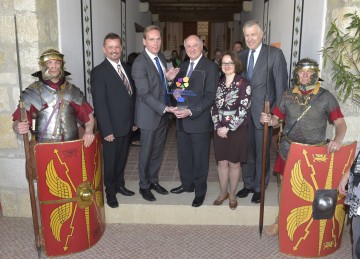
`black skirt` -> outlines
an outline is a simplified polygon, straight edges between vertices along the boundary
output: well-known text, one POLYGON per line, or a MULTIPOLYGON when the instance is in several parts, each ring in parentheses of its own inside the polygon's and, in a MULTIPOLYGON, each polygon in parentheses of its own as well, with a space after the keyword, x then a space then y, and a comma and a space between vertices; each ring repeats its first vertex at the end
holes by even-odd
POLYGON ((229 130, 227 134, 227 138, 221 138, 218 136, 216 131, 214 131, 214 144, 215 158, 217 162, 219 161, 226 160, 232 162, 232 163, 245 162, 247 161, 248 134, 248 129, 247 125, 238 127, 236 131, 231 131, 229 130))

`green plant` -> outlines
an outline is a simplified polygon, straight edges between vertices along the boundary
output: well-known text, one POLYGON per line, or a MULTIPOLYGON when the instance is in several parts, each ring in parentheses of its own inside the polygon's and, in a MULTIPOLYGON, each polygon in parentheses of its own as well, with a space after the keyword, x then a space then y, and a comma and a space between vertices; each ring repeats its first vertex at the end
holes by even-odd
POLYGON ((326 47, 321 50, 324 60, 325 66, 329 59, 332 65, 332 79, 334 80, 339 99, 345 102, 351 96, 351 100, 360 106, 360 30, 360 18, 355 11, 354 13, 348 13, 344 15, 344 19, 351 19, 349 26, 345 28, 344 32, 340 30, 336 23, 336 19, 332 22, 326 37, 328 43, 326 47))

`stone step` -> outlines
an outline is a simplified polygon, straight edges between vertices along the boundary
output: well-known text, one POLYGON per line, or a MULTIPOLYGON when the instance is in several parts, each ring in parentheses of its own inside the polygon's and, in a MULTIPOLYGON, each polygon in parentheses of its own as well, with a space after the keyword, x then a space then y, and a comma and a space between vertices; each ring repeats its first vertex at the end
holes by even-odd
MULTIPOLYGON (((126 181, 126 187, 130 190, 135 191, 135 196, 127 197, 117 193, 117 198, 119 203, 119 207, 114 209, 105 204, 105 214, 107 223, 142 224, 162 224, 185 225, 259 225, 259 215, 260 205, 251 203, 252 194, 245 198, 238 198, 238 206, 236 210, 231 210, 228 205, 228 200, 224 201, 223 205, 219 206, 212 205, 213 201, 219 196, 219 183, 215 182, 209 182, 208 187, 207 194, 203 205, 197 208, 191 206, 194 197, 194 193, 189 193, 161 195, 152 190, 157 200, 154 202, 149 202, 143 199, 139 193, 138 181, 126 181)), ((277 197, 278 191, 277 183, 270 182, 266 191, 265 199, 264 218, 264 226, 273 223, 278 213, 278 201, 277 197)), ((172 188, 179 186, 172 181, 166 182, 164 181, 159 183, 169 191, 172 188)), ((243 187, 243 183, 239 183, 239 189, 243 187)))

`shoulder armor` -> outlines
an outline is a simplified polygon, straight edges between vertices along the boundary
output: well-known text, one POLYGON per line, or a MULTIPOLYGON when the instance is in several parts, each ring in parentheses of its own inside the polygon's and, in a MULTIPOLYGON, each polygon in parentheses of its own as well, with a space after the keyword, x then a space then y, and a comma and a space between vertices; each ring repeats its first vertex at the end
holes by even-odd
POLYGON ((41 94, 43 90, 42 85, 43 87, 43 83, 39 81, 37 81, 33 83, 24 90, 21 95, 21 101, 22 99, 24 103, 24 107, 29 111, 30 110, 30 106, 32 105, 38 110, 42 109, 43 103, 41 95, 41 94))
POLYGON ((65 91, 63 98, 69 102, 74 101, 76 104, 81 105, 85 102, 85 98, 84 95, 81 90, 74 85, 68 82, 66 82, 65 91))

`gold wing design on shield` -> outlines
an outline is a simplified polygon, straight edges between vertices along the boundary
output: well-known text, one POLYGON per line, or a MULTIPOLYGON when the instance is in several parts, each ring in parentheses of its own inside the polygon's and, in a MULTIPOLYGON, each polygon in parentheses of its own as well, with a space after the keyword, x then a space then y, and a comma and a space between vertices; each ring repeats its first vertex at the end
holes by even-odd
POLYGON ((102 168, 101 160, 101 156, 99 151, 98 149, 97 158, 96 169, 94 179, 94 186, 96 199, 95 200, 96 204, 100 207, 103 207, 103 195, 101 189, 102 186, 100 186, 101 181, 102 177, 101 166, 102 168))
POLYGON ((315 193, 313 187, 306 180, 303 176, 301 169, 301 160, 297 161, 299 162, 296 162, 292 170, 291 171, 291 176, 290 181, 292 188, 293 193, 301 199, 312 203, 314 199, 315 195, 315 193))
MULTIPOLYGON (((47 166, 46 173, 46 183, 49 189, 50 193, 56 196, 61 198, 66 199, 72 198, 72 193, 70 185, 59 177, 55 169, 53 160, 51 160, 47 166)), ((53 235, 56 240, 60 242, 60 236, 62 225, 69 219, 72 214, 72 202, 68 202, 54 209, 50 216, 50 226, 53 235)))
MULTIPOLYGON (((312 186, 304 178, 301 169, 301 159, 295 163, 293 168, 291 171, 291 176, 290 181, 293 193, 301 199, 312 203, 314 198, 314 190, 312 186)), ((293 209, 290 213, 287 218, 287 223, 286 227, 288 234, 289 238, 293 241, 294 234, 297 228, 304 223, 310 220, 312 215, 312 205, 308 206, 303 206, 293 209)))
POLYGON ((298 227, 304 223, 310 220, 312 215, 312 206, 303 206, 296 208, 291 211, 287 218, 287 222, 286 229, 288 233, 289 238, 293 241, 294 235, 295 232, 298 227))
POLYGON ((344 225, 345 213, 344 205, 343 204, 339 204, 338 206, 337 204, 335 211, 334 216, 337 221, 339 225, 338 237, 340 237, 344 225))

